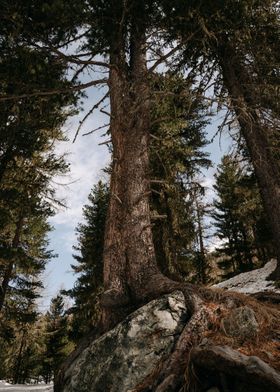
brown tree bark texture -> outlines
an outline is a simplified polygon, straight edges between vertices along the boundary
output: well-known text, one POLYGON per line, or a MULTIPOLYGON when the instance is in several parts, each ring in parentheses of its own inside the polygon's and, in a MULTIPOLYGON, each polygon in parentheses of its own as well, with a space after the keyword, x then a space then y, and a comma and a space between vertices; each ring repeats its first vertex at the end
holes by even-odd
POLYGON ((146 59, 146 40, 144 28, 137 26, 132 27, 130 51, 130 63, 126 63, 122 41, 117 42, 116 47, 112 48, 111 59, 112 64, 109 81, 111 106, 111 122, 110 126, 113 148, 113 160, 110 189, 110 200, 105 232, 104 259, 104 279, 105 291, 101 301, 104 307, 103 322, 107 326, 115 324, 123 316, 118 316, 119 310, 113 310, 115 306, 126 307, 131 303, 136 304, 146 300, 156 293, 160 294, 175 289, 177 284, 160 274, 156 261, 152 233, 149 200, 150 194, 149 165, 150 97, 146 59))

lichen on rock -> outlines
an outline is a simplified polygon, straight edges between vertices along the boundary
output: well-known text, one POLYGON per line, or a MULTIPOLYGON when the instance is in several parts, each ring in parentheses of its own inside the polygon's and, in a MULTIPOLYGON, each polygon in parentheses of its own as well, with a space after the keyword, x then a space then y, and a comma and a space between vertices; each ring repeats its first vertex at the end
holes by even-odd
POLYGON ((115 392, 125 392, 131 390, 153 372, 172 350, 176 341, 186 322, 187 310, 183 293, 177 291, 151 302, 136 311, 110 331, 93 342, 78 356, 65 373, 63 392, 102 392, 106 391, 115 392))
POLYGON ((227 336, 237 337, 241 342, 247 339, 251 339, 257 336, 259 328, 254 312, 251 308, 247 306, 243 306, 235 309, 231 311, 229 315, 222 320, 223 328, 227 336))

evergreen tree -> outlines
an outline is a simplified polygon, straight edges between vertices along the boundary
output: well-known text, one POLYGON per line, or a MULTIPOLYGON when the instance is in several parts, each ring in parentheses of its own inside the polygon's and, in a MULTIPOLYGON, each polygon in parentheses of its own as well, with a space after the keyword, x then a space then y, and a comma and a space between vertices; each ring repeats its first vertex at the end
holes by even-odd
POLYGON ((73 348, 69 342, 68 337, 68 320, 65 314, 65 310, 63 296, 58 295, 51 300, 50 308, 45 317, 45 328, 44 332, 45 336, 45 349, 42 354, 42 375, 46 383, 49 383, 56 375, 62 363, 73 348))
MULTIPOLYGON (((275 0, 244 0, 236 2, 229 1, 203 1, 199 3, 191 2, 173 2, 163 1, 165 11, 167 16, 168 32, 170 39, 181 39, 187 42, 186 46, 182 49, 183 60, 179 63, 192 68, 194 73, 202 73, 201 80, 214 85, 214 91, 220 106, 224 104, 238 124, 240 132, 246 143, 258 182, 264 206, 274 240, 274 252, 280 261, 280 253, 278 244, 280 243, 280 203, 279 196, 280 192, 279 139, 279 41, 280 34, 279 15, 279 3, 275 0)), ((280 262, 274 276, 280 275, 280 262)))
MULTIPOLYGON (((214 201, 214 211, 212 215, 214 219, 217 230, 217 236, 224 242, 219 249, 220 253, 227 257, 219 262, 220 266, 228 272, 228 275, 236 274, 253 268, 255 264, 256 250, 264 245, 259 243, 260 239, 256 234, 260 219, 264 219, 264 214, 260 199, 260 195, 254 178, 246 166, 241 166, 237 160, 229 156, 224 156, 216 174, 216 183, 214 187, 219 198, 214 201)), ((265 246, 269 249, 269 241, 265 246)))
POLYGON ((67 166, 63 159, 54 157, 52 153, 45 151, 44 154, 33 154, 31 159, 18 162, 18 169, 13 168, 6 172, 4 179, 6 180, 0 185, 0 191, 3 197, 0 201, 0 207, 3 213, 0 229, 0 277, 2 278, 0 282, 1 287, 0 294, 0 312, 5 302, 6 295, 16 281, 22 284, 24 275, 29 276, 36 274, 38 277, 44 269, 46 262, 50 259, 51 253, 47 250, 48 242, 45 237, 50 230, 50 226, 46 221, 53 213, 54 189, 50 188, 50 182, 53 175, 64 172, 67 168, 67 166))
POLYGON ((204 201, 205 193, 205 189, 198 184, 193 188, 192 196, 193 194, 194 208, 194 219, 196 239, 195 243, 194 254, 194 258, 193 263, 196 274, 195 279, 193 279, 194 282, 202 284, 206 284, 210 280, 209 273, 210 268, 208 260, 208 254, 207 249, 205 243, 207 228, 205 221, 206 216, 209 216, 209 205, 204 201))
POLYGON ((53 89, 59 90, 68 88, 71 84, 67 79, 65 73, 66 67, 49 53, 35 50, 27 43, 37 32, 38 25, 25 23, 26 11, 31 5, 26 2, 5 2, 1 2, 2 16, 0 31, 0 94, 2 98, 14 94, 22 98, 14 100, 0 100, 0 315, 0 343, 4 362, 3 377, 9 378, 15 382, 22 382, 39 375, 38 359, 40 342, 34 338, 38 317, 36 302, 43 286, 42 274, 47 263, 53 255, 48 249, 48 241, 47 236, 51 228, 47 221, 54 212, 54 207, 60 203, 55 196, 55 191, 51 184, 53 176, 67 172, 68 167, 63 157, 56 156, 55 152, 55 142, 65 140, 61 128, 69 114, 74 113, 73 106, 76 102, 73 92, 66 91, 63 95, 44 94, 39 97, 35 94, 28 96, 30 92, 53 89))
POLYGON ((29 7, 28 3, 17 2, 13 4, 3 1, 3 22, 0 29, 0 93, 3 99, 12 93, 22 97, 16 100, 0 100, 0 107, 0 293, 0 313, 3 308, 7 294, 11 289, 15 291, 16 284, 20 285, 22 293, 28 289, 22 285, 31 285, 26 276, 32 276, 32 281, 37 268, 37 276, 43 271, 45 263, 52 256, 46 249, 47 244, 44 238, 51 227, 46 223, 46 219, 53 214, 53 206, 56 202, 54 189, 50 185, 53 176, 65 173, 67 169, 67 165, 63 157, 57 157, 54 152, 56 142, 65 139, 61 129, 66 119, 74 111, 72 106, 76 101, 73 93, 67 92, 63 95, 58 95, 28 96, 29 92, 35 90, 62 89, 71 86, 65 75, 66 67, 55 59, 49 52, 39 52, 26 43, 32 38, 39 25, 25 23, 29 7))
POLYGON ((150 169, 152 180, 151 210, 155 217, 153 232, 157 261, 162 272, 167 275, 174 275, 181 279, 187 277, 192 271, 192 262, 194 255, 194 245, 197 227, 194 223, 196 204, 193 189, 199 187, 196 178, 203 168, 209 167, 211 163, 204 149, 207 145, 204 130, 209 118, 206 114, 207 106, 203 98, 190 89, 189 80, 180 75, 167 74, 155 77, 154 85, 155 99, 154 97, 152 137, 150 157, 150 169))
POLYGON ((17 293, 18 297, 13 296, 9 301, 8 307, 5 308, 5 313, 1 315, 0 324, 0 333, 1 357, 3 365, 1 372, 1 378, 10 380, 14 383, 23 383, 28 382, 32 379, 38 377, 39 361, 39 351, 42 344, 40 340, 42 336, 38 328, 39 315, 37 305, 34 297, 29 294, 17 293))
MULTIPOLYGON (((234 9, 232 1, 211 3, 181 2, 151 1, 105 2, 101 0, 81 2, 72 2, 75 12, 71 12, 67 2, 61 1, 25 9, 26 21, 29 26, 45 17, 48 21, 44 27, 40 24, 38 43, 34 37, 29 45, 56 54, 57 59, 66 63, 80 65, 79 74, 84 66, 103 66, 109 69, 109 80, 111 107, 110 126, 113 148, 113 160, 110 190, 109 216, 107 220, 104 247, 104 281, 105 291, 102 301, 105 307, 110 303, 120 304, 144 300, 155 295, 155 291, 164 292, 175 283, 160 274, 156 261, 152 237, 149 200, 150 186, 148 157, 151 123, 151 90, 150 77, 161 63, 171 61, 177 47, 164 56, 159 49, 170 30, 177 33, 175 37, 167 36, 167 42, 172 46, 180 41, 179 48, 183 48, 183 53, 192 54, 190 62, 196 63, 205 58, 201 53, 216 53, 224 78, 224 85, 230 93, 243 132, 245 137, 270 215, 276 242, 280 232, 278 216, 280 202, 272 203, 273 194, 278 194, 279 183, 274 180, 273 173, 279 173, 274 157, 263 155, 272 150, 267 139, 262 137, 265 132, 252 104, 254 91, 247 87, 251 85, 247 72, 242 72, 242 78, 233 70, 236 75, 232 84, 229 59, 232 52, 236 69, 241 64, 235 50, 242 46, 241 35, 231 35, 241 28, 242 32, 254 31, 256 27, 258 32, 268 13, 259 12, 267 7, 271 10, 275 3, 267 1, 263 7, 257 1, 249 2, 245 1, 237 2, 234 9), (87 53, 78 53, 68 56, 61 51, 77 33, 79 28, 84 29, 82 49, 87 53), (147 57, 151 52, 159 54, 158 59, 148 70, 147 57), (180 39, 171 15, 176 15, 180 21, 180 39), (62 8, 66 11, 60 21, 54 13, 62 8), (236 92, 237 80, 242 80, 242 91, 236 92), (237 47, 227 46, 228 37, 237 47), (254 128, 249 122, 252 118, 256 119, 254 128), (257 130, 250 137, 250 130, 257 130), (238 111, 241 105, 243 109, 238 111)), ((118 316, 111 308, 111 312, 104 310, 104 321, 107 327, 118 321, 118 316)), ((83 87, 100 85, 107 81, 94 79, 83 87)), ((245 64, 250 57, 250 51, 240 51, 245 64)), ((208 71, 213 66, 208 62, 208 71)), ((73 88, 84 88, 76 84, 73 88)))
POLYGON ((88 204, 84 206, 83 213, 84 223, 79 224, 76 230, 78 237, 78 245, 73 247, 77 253, 73 256, 77 264, 72 265, 73 271, 77 274, 77 278, 74 288, 66 293, 74 300, 74 305, 70 311, 73 315, 72 322, 72 338, 76 341, 92 329, 98 321, 100 310, 98 303, 98 297, 104 289, 103 278, 103 262, 102 258, 103 252, 106 215, 108 207, 109 193, 108 185, 100 181, 93 188, 88 198, 88 204))

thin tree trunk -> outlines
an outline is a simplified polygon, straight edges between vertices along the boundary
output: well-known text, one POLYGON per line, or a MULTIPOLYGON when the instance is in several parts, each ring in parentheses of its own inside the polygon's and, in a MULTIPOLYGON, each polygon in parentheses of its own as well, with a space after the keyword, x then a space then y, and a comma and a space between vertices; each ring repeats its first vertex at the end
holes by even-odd
POLYGON ((26 380, 21 380, 21 374, 20 376, 22 360, 22 355, 25 343, 25 339, 26 331, 27 330, 23 329, 22 334, 20 346, 18 355, 16 359, 14 374, 13 379, 13 383, 16 384, 20 382, 20 381, 23 382, 26 380))
POLYGON ((247 231, 246 233, 246 228, 242 226, 241 231, 241 233, 243 238, 244 246, 243 244, 244 249, 244 253, 246 258, 245 262, 246 266, 246 270, 250 270, 253 268, 254 262, 253 264, 252 248, 249 241, 247 231))
MULTIPOLYGON (((219 49, 219 58, 225 85, 228 90, 241 130, 243 136, 246 142, 260 187, 266 213, 269 219, 274 239, 275 252, 280 263, 280 175, 279 164, 273 155, 271 136, 273 132, 261 120, 259 112, 257 108, 257 102, 254 102, 254 93, 251 81, 245 69, 236 52, 230 44, 226 44, 219 49)), ((280 264, 274 277, 279 280, 280 276, 280 264)))
POLYGON ((0 160, 0 184, 2 181, 9 163, 12 161, 14 153, 13 154, 13 149, 12 147, 8 147, 4 154, 2 156, 0 160))
POLYGON ((199 277, 200 283, 205 284, 206 282, 206 271, 207 263, 205 253, 204 241, 203 236, 202 217, 202 213, 200 209, 199 203, 197 199, 197 194, 195 197, 196 210, 197 216, 198 234, 199 250, 200 256, 199 277))

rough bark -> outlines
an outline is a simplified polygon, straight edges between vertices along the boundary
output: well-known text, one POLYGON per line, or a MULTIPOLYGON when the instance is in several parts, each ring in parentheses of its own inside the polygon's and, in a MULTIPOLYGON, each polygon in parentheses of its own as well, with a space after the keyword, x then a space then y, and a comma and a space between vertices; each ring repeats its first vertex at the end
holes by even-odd
MULTIPOLYGON (((241 129, 242 134, 246 142, 260 187, 266 213, 267 214, 274 238, 275 252, 280 263, 280 174, 279 164, 273 155, 273 132, 275 131, 268 127, 265 120, 261 119, 259 106, 255 95, 253 82, 245 67, 240 59, 240 56, 230 43, 225 43, 219 47, 218 51, 219 59, 223 75, 225 85, 227 89, 241 129)), ((280 264, 274 276, 275 280, 280 278, 280 264)))
POLYGON ((113 151, 113 161, 110 190, 111 197, 105 232, 104 257, 104 281, 105 291, 100 301, 105 309, 103 315, 103 322, 109 326, 113 325, 123 317, 123 313, 120 308, 129 308, 129 304, 137 304, 151 298, 155 292, 159 294, 176 289, 176 284, 161 275, 157 266, 153 242, 149 200, 150 194, 149 165, 150 97, 146 60, 146 39, 143 24, 138 21, 132 28, 131 33, 130 63, 126 64, 122 40, 120 40, 112 50, 110 76, 109 80, 111 107, 111 122, 110 129, 112 137, 113 151), (113 306, 119 309, 113 312, 113 306))

